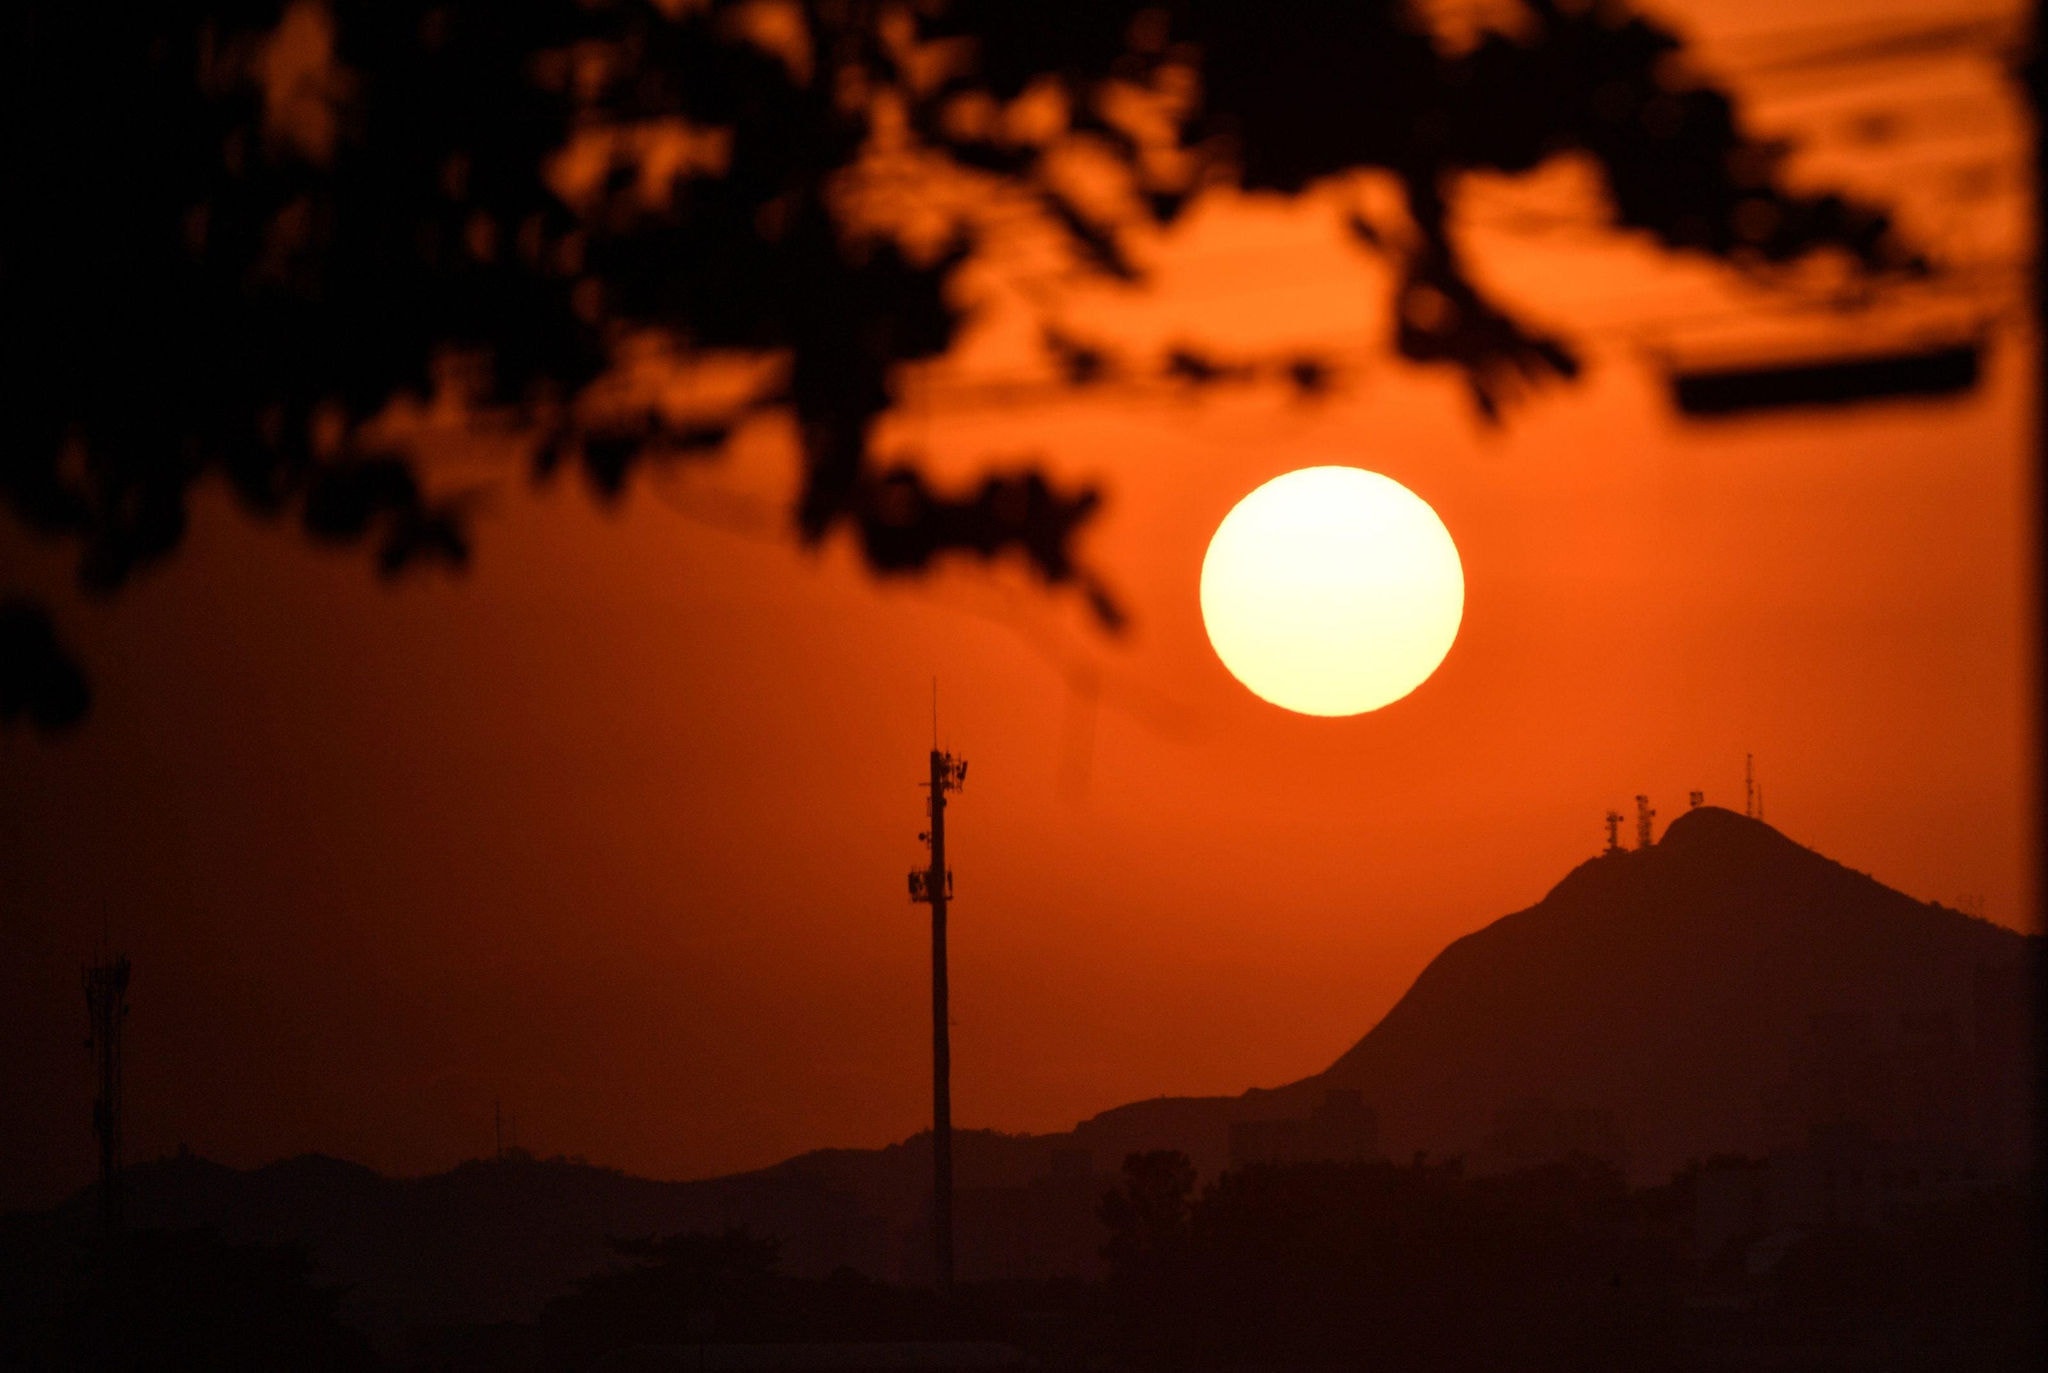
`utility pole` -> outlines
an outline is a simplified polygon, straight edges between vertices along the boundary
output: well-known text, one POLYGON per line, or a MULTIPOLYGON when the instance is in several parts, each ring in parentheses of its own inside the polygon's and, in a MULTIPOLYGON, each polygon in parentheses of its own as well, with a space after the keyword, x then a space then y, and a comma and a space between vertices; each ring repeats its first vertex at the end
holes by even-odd
POLYGON ((86 968, 83 979, 90 1026, 86 1047, 93 1052, 96 1082, 92 1124, 99 1143, 100 1215, 103 1230, 111 1237, 121 1226, 122 1062, 122 1028, 128 1013, 126 995, 131 968, 127 956, 113 956, 86 968))
POLYGON ((954 1274, 952 1209, 953 1195, 951 1144, 950 1069, 946 915, 953 882, 946 864, 944 823, 948 794, 963 787, 967 764, 935 747, 929 754, 928 830, 920 836, 929 849, 929 866, 908 874, 911 901, 930 905, 932 912, 933 1098, 934 1234, 935 1282, 941 1294, 951 1294, 954 1274))
MULTIPOLYGON (((2042 622, 2043 595, 2048 593, 2048 402, 2048 49, 2048 0, 2033 0, 2030 10, 2024 60, 2020 74, 2031 117, 2033 253, 2029 276, 2034 310, 2034 381, 2032 486, 2035 500, 2033 587, 2037 628, 2042 622)), ((2048 737, 2037 728, 2035 735, 2034 857, 2038 863, 2048 851, 2048 808, 2040 804, 2043 770, 2048 764, 2048 737)), ((2036 633, 2036 682, 2048 681, 2048 635, 2036 633)), ((2036 1032, 2048 1034, 2048 1004, 2036 998, 2036 1032)))

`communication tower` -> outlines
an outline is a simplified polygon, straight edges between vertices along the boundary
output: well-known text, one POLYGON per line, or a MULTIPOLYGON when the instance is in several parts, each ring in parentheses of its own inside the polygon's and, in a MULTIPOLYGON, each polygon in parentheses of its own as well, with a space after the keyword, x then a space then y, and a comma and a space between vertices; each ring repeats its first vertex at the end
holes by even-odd
POLYGON ((1704 792, 1700 790, 1693 790, 1688 794, 1689 808, 1696 809, 1704 805, 1704 792))
POLYGON ((1621 812, 1611 810, 1605 814, 1606 838, 1606 853, 1620 852, 1619 830, 1624 818, 1621 812))
POLYGON ((114 956, 85 968, 83 981, 90 1025, 86 1047, 93 1052, 96 1083, 92 1125, 99 1144, 100 1215, 103 1228, 109 1233, 119 1230, 121 1218, 122 1074, 122 1029, 129 1010, 126 997, 131 966, 127 956, 114 956))
POLYGON ((1649 805, 1649 798, 1645 795, 1637 795, 1635 799, 1637 816, 1637 849, 1646 850, 1653 845, 1653 823, 1656 813, 1649 805))
POLYGON ((952 1291, 954 1267, 952 1211, 953 1194, 951 1136, 946 912, 952 896, 952 875, 945 862, 945 818, 948 794, 962 789, 968 764, 935 747, 930 751, 927 809, 930 826, 920 837, 930 851, 927 867, 909 873, 909 891, 911 902, 931 905, 932 914, 933 1097, 934 1237, 935 1278, 941 1293, 952 1291))
POLYGON ((1745 817, 1758 818, 1758 799, 1753 766, 1753 755, 1745 753, 1745 817))

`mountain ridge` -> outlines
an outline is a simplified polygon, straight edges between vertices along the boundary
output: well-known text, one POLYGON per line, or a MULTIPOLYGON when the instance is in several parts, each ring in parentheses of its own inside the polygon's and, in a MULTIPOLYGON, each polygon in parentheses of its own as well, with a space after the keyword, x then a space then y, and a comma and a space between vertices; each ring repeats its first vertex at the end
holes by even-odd
MULTIPOLYGON (((2041 940, 1906 895, 1797 843, 1762 822, 1710 806, 1682 814, 1650 849, 1612 851, 1578 864, 1538 902, 1451 942, 1373 1029, 1322 1072, 1277 1093, 1342 1087, 1360 1091, 1380 1109, 1396 1143, 1418 1147, 1471 1142, 1510 1095, 1550 1095, 1618 1113, 1637 1169, 1654 1176, 1706 1151, 1760 1151, 1794 1145, 1810 1123, 1800 1111, 1876 1113, 1893 1133, 1915 1127, 1912 1102, 1849 1101, 1800 1102, 1839 1066, 1815 1060, 1904 1052, 1962 1060, 1979 1050, 2005 1052, 2027 1006, 1993 1004, 2023 987, 2041 940), (1903 1046, 1909 1021, 1937 1043, 1903 1046), (1815 1036, 1854 1039, 1852 1044, 1816 1043, 1815 1036)), ((2023 1091, 2031 1067, 2002 1064, 2000 1082, 2023 1091)), ((2010 1161, 2026 1156, 2025 1146, 2009 1140, 1985 1145, 2010 1161)))
MULTIPOLYGON (((2034 1140, 2032 986, 2043 941, 1900 893, 1747 817, 1705 806, 1674 819, 1659 845, 1598 855, 1574 866, 1537 902, 1450 942, 1366 1034, 1317 1074, 1232 1097, 1160 1097, 1109 1108, 1060 1133, 955 1132, 964 1261, 1062 1207, 1089 1223, 1093 1202, 1128 1152, 1177 1147, 1211 1177, 1230 1163, 1233 1126, 1308 1117, 1331 1091, 1351 1092, 1377 1112, 1381 1147, 1398 1158, 1420 1150, 1502 1167, 1594 1140, 1641 1183, 1661 1181, 1692 1157, 1797 1149, 1811 1126, 1850 1119, 1891 1138, 1934 1138, 1996 1175, 2030 1167, 2034 1140), (1564 1120, 1581 1134, 1542 1133, 1564 1120)), ((516 1319, 612 1259, 607 1237, 741 1226, 782 1238, 791 1269, 820 1275, 844 1264, 879 1276, 916 1279, 924 1258, 931 1143, 927 1132, 879 1149, 818 1149, 742 1174, 667 1183, 573 1162, 512 1156, 414 1179, 386 1178, 360 1165, 313 1154, 239 1171, 186 1156, 131 1169, 129 1213, 139 1225, 214 1225, 232 1239, 308 1241, 324 1277, 353 1286, 352 1305, 367 1326, 516 1319)), ((92 1213, 87 1191, 42 1220, 81 1233, 92 1213)), ((1083 1232, 1059 1240, 1085 1263, 1094 1253, 1083 1232)), ((20 1234, 38 1220, 19 1215, 0 1223, 20 1234)))

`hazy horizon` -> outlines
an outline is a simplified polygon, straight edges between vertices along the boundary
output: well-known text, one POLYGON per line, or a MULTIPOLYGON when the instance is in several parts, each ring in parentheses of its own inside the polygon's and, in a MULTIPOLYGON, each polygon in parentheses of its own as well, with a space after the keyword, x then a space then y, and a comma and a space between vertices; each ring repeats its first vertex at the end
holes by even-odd
MULTIPOLYGON (((875 1146, 915 1134, 931 1115, 925 911, 907 903, 936 677, 941 741, 973 766, 952 815, 954 1116, 965 1126, 1040 1133, 1143 1096, 1229 1094, 1318 1072, 1368 1030, 1446 943, 1536 899, 1603 840, 1602 815, 1648 793, 1664 828, 1695 790, 1738 811, 1752 753, 1772 825, 1904 892, 2037 933, 2029 445, 2034 340, 2000 327, 1969 395, 1707 423, 1677 417, 1658 359, 1728 346, 1718 321, 1758 319, 1762 295, 1731 272, 1604 229, 1585 160, 1560 158, 1526 179, 1477 175, 1459 227, 1490 289, 1586 345, 1586 375, 1524 395, 1489 429, 1449 370, 1404 365, 1388 349, 1390 269, 1346 236, 1340 210, 1385 199, 1372 178, 1300 200, 1218 192, 1159 242, 1151 289, 1077 288, 1071 312, 1139 357, 1188 339, 1231 351, 1326 348, 1348 368, 1333 395, 1304 400, 1281 386, 1065 394, 1013 403, 1002 388, 1039 355, 1024 284, 993 278, 962 346, 882 421, 877 452, 919 447, 934 481, 961 482, 1020 453, 1108 492, 1082 548, 1133 618, 1120 637, 1018 566, 950 559, 924 579, 876 578, 844 535, 806 552, 791 533, 797 459, 786 416, 754 418, 722 460, 639 474, 609 509, 572 477, 540 490, 503 454, 446 447, 427 466, 438 488, 478 488, 472 566, 379 584, 360 550, 326 550, 202 487, 184 550, 107 601, 77 594, 70 547, 21 537, 0 544, 0 581, 49 600, 94 679, 94 713, 72 736, 0 735, 0 1021, 0 1209, 55 1199, 93 1175, 80 968, 107 942, 134 958, 126 1085, 129 1158, 190 1148, 239 1167, 315 1150, 414 1176, 489 1152, 496 1100, 535 1154, 581 1154, 647 1177, 715 1177, 824 1145, 875 1146), (1464 625, 1437 674, 1386 710, 1334 722, 1283 713, 1233 681, 1203 635, 1195 584, 1208 537, 1242 495, 1280 472, 1330 462, 1383 471, 1429 501, 1457 540, 1467 582, 1464 625)), ((1771 77, 1755 40, 1792 20, 1760 4, 1652 6, 1701 34, 1701 65, 1725 64, 1758 129, 1803 138, 1788 175, 1894 203, 1906 232, 2009 285, 2026 242, 2023 103, 1989 63, 1958 56, 1876 90, 1926 117, 1889 143, 1856 132, 1871 95, 1771 77), (1973 202, 1956 189, 1975 167, 1992 189, 1973 202)), ((1918 12, 1845 0, 1800 11, 1823 28, 1918 12)), ((1881 320, 1903 336, 1951 318, 1948 299, 1881 320)), ((1771 324, 1732 336, 1737 346, 1790 344, 1771 324)), ((1829 322, 1831 346, 1880 330, 1829 322)))

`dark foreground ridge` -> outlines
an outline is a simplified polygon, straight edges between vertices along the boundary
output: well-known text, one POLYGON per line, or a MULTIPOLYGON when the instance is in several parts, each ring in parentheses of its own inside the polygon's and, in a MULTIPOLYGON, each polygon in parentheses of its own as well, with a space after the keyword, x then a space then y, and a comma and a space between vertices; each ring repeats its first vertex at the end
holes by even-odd
MULTIPOLYGON (((1641 1189, 1682 1177, 1687 1244, 1716 1248, 1840 1220, 1893 1215, 1902 1188, 2021 1186, 2034 1158, 2030 973, 2042 942, 1888 888, 1738 814, 1704 806, 1676 819, 1658 845, 1582 862, 1538 903, 1453 942, 1371 1032, 1319 1075, 1235 1098, 1161 1098, 1109 1110, 1058 1136, 961 1131, 956 1140, 960 1269, 965 1282, 1095 1279, 1104 1272, 1102 1200, 1133 1153, 1178 1150, 1206 1180, 1238 1165, 1362 1166, 1391 1157, 1411 1190, 1556 1166, 1600 1169, 1641 1189), (1838 1174, 1871 1181, 1846 1201, 1811 1179, 1838 1174), (1695 1197, 1701 1186, 1727 1191, 1727 1218, 1695 1197), (1424 1173, 1420 1151, 1452 1171, 1424 1173)), ((509 1156, 420 1179, 393 1179, 335 1159, 307 1156, 241 1172, 186 1155, 131 1168, 127 1212, 136 1228, 207 1227, 233 1243, 304 1244, 319 1282, 337 1285, 340 1314, 387 1346, 407 1330, 522 1321, 621 1257, 614 1239, 744 1230, 778 1240, 780 1271, 810 1283, 842 1270, 911 1285, 928 1279, 929 1138, 879 1149, 818 1151, 754 1173, 693 1182, 653 1182, 575 1161, 509 1156)), ((19 1255, 76 1245, 91 1228, 94 1198, 84 1193, 54 1212, 0 1220, 0 1247, 19 1255)))

